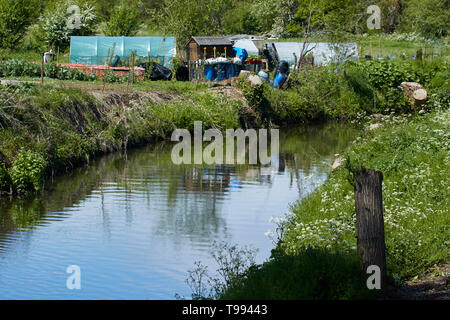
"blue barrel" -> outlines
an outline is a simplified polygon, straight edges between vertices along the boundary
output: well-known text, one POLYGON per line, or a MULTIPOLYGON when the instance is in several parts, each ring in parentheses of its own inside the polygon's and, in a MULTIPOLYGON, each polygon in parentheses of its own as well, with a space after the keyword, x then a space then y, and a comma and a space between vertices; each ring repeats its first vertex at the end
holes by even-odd
POLYGON ((216 65, 217 69, 217 80, 220 81, 225 80, 226 78, 226 65, 228 64, 220 63, 216 65))
POLYGON ((216 70, 215 65, 205 65, 204 70, 206 79, 210 81, 214 81, 216 79, 217 75, 217 74, 216 70))
POLYGON ((225 65, 225 78, 228 79, 232 78, 233 76, 233 72, 232 65, 234 64, 229 63, 225 65))
POLYGON ((273 88, 279 88, 283 85, 287 78, 287 75, 284 73, 278 73, 274 80, 273 88))

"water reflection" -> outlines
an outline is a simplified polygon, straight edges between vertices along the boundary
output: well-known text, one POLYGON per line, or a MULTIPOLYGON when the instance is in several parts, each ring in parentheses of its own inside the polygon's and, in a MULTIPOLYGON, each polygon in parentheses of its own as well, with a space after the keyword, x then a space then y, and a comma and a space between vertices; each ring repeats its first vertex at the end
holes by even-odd
POLYGON ((326 179, 332 155, 341 151, 356 134, 356 129, 340 124, 330 124, 322 126, 310 126, 280 131, 280 161, 272 167, 246 165, 194 166, 174 166, 170 159, 171 143, 162 143, 131 151, 126 155, 117 154, 104 157, 84 168, 77 169, 71 174, 49 181, 42 195, 33 199, 17 200, 4 199, 0 201, 0 298, 70 298, 171 299, 175 292, 188 295, 189 291, 183 281, 186 273, 196 259, 211 262, 208 250, 214 240, 221 240, 249 244, 261 249, 259 260, 266 259, 270 252, 271 242, 262 235, 270 228, 269 217, 285 213, 289 203, 305 196, 326 179), (75 292, 65 289, 65 267, 70 263, 80 264, 86 275, 84 291, 75 292), (111 279, 118 279, 120 285, 115 284, 111 279))

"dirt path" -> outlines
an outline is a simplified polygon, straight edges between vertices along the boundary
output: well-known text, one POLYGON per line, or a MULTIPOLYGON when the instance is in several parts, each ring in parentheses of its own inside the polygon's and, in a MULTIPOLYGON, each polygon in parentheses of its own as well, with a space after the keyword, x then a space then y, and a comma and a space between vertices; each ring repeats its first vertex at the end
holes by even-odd
POLYGON ((428 273, 418 276, 417 279, 405 282, 400 288, 391 290, 384 299, 405 300, 450 300, 450 264, 446 264, 432 269, 428 273))

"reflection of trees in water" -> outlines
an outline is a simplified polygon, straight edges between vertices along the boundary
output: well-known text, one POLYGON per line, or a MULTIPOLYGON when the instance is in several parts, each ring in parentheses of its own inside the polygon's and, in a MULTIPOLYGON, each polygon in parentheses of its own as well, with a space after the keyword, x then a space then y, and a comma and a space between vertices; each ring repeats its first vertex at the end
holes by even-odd
POLYGON ((227 231, 224 218, 221 214, 223 201, 230 188, 242 188, 249 183, 266 184, 271 187, 276 175, 285 172, 290 175, 291 186, 296 183, 300 198, 312 188, 305 177, 311 174, 322 176, 329 171, 328 167, 320 165, 320 161, 330 160, 335 153, 342 152, 347 144, 355 137, 357 131, 345 125, 335 123, 318 126, 310 125, 292 129, 280 130, 280 152, 279 163, 272 168, 262 168, 254 165, 218 166, 176 166, 171 163, 171 143, 157 144, 129 151, 127 157, 119 154, 102 157, 88 167, 77 169, 71 174, 56 178, 54 183, 48 185, 40 196, 23 200, 0 199, 0 246, 7 242, 10 233, 17 228, 32 227, 43 222, 50 213, 63 219, 67 209, 81 202, 96 190, 99 194, 100 210, 103 219, 104 231, 108 235, 110 228, 110 214, 114 207, 108 207, 110 198, 119 197, 124 207, 126 224, 133 224, 133 204, 136 200, 136 194, 139 194, 139 202, 145 201, 146 207, 159 210, 153 231, 158 233, 173 232, 187 237, 194 241, 227 231), (111 184, 115 190, 113 194, 105 188, 105 184, 111 184))

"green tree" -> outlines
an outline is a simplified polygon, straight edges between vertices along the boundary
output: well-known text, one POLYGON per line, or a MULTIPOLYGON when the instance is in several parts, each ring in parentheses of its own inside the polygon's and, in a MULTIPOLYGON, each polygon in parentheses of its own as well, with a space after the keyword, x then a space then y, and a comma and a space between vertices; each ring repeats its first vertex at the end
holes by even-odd
POLYGON ((430 38, 437 38, 446 37, 450 28, 450 0, 408 0, 404 16, 402 20, 402 28, 406 31, 413 31, 419 33, 424 36, 430 38))
POLYGON ((139 1, 123 1, 118 5, 114 9, 109 20, 106 24, 103 30, 106 36, 132 36, 136 35, 139 29, 142 22, 140 15, 139 8, 139 1))
POLYGON ((39 12, 38 8, 40 7, 38 1, 34 0, 0 0, 0 47, 7 48, 14 48, 22 39, 29 25, 31 25, 39 12))
POLYGON ((225 26, 225 20, 226 12, 232 8, 233 0, 164 0, 162 7, 162 13, 158 21, 159 26, 163 32, 169 35, 174 35, 177 39, 177 44, 179 50, 187 43, 191 36, 196 35, 219 35, 224 34, 225 26))
POLYGON ((367 16, 366 11, 370 1, 350 0, 340 0, 342 1, 326 0, 299 0, 299 5, 295 18, 289 25, 288 30, 291 32, 303 33, 307 24, 310 13, 310 2, 311 4, 311 27, 313 31, 317 31, 330 33, 343 32, 350 32, 354 33, 360 31, 366 20, 367 16))
POLYGON ((83 0, 75 1, 70 1, 58 2, 47 7, 44 13, 39 19, 38 37, 48 45, 58 47, 65 49, 69 44, 70 40, 70 36, 87 36, 95 34, 98 20, 92 3, 83 0), (71 12, 68 10, 71 5, 76 5, 80 9, 79 14, 79 25, 76 25, 76 21, 71 20, 75 12, 71 12))

